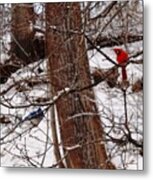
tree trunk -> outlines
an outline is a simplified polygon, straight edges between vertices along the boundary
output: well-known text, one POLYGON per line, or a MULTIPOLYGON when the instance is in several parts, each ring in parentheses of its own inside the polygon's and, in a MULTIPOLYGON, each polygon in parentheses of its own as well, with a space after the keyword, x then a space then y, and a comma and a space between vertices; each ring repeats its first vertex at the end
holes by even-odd
POLYGON ((105 143, 103 137, 103 130, 101 121, 99 115, 98 117, 95 101, 94 93, 92 89, 88 89, 81 91, 78 90, 82 88, 91 84, 90 76, 88 59, 87 59, 85 43, 84 37, 81 32, 82 28, 81 14, 80 7, 79 3, 53 3, 47 4, 46 10, 47 20, 47 31, 46 35, 47 45, 46 44, 47 50, 50 81, 51 81, 53 95, 57 94, 57 92, 67 87, 73 87, 77 90, 72 93, 70 93, 60 98, 56 103, 58 118, 60 126, 60 132, 64 153, 68 155, 65 158, 65 163, 67 168, 94 168, 111 169, 115 169, 114 165, 110 162, 107 156, 105 148, 105 143))
POLYGON ((27 4, 13 4, 12 7, 12 22, 11 26, 12 34, 12 53, 15 55, 16 59, 20 60, 20 64, 22 60, 22 64, 26 65, 27 64, 34 61, 35 57, 35 54, 33 46, 34 34, 32 27, 32 26, 34 23, 34 13, 32 4, 27 4))

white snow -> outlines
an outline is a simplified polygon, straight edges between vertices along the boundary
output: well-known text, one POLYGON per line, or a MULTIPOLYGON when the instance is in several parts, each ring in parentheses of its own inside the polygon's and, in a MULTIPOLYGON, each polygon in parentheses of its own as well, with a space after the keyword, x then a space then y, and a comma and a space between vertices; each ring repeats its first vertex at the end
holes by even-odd
MULTIPOLYGON (((4 166, 31 167, 35 166, 40 167, 48 167, 56 163, 54 153, 54 146, 52 142, 52 136, 50 118, 50 111, 45 113, 45 116, 38 126, 29 130, 25 124, 16 127, 16 126, 24 116, 39 106, 39 104, 34 106, 29 106, 31 102, 35 102, 38 98, 47 98, 50 103, 55 101, 64 94, 69 93, 71 89, 70 87, 66 87, 58 92, 56 96, 50 98, 49 89, 48 85, 44 83, 42 84, 38 84, 32 87, 28 86, 25 80, 42 80, 47 79, 46 73, 47 67, 46 63, 47 59, 45 59, 29 65, 19 70, 11 76, 5 84, 1 85, 0 92, 8 91, 1 96, 1 102, 0 106, 1 112, 1 116, 4 115, 11 121, 11 124, 2 124, 1 127, 1 165, 4 166), (39 75, 36 68, 40 66, 44 67, 44 72, 39 75), (18 83, 25 90, 21 91, 17 91, 17 86, 13 83, 18 83), (2 138, 9 134, 6 138, 2 138)), ((100 84, 94 87, 96 101, 101 119, 101 122, 104 128, 104 132, 115 138, 124 140, 127 132, 124 125, 125 121, 124 103, 123 92, 117 88, 110 89, 105 82, 101 82, 100 84)), ((131 144, 130 143, 119 145, 114 142, 106 141, 106 148, 109 156, 118 169, 143 170, 143 158, 139 155, 138 148, 131 144)), ((127 90, 127 107, 128 125, 132 133, 132 138, 138 142, 143 141, 143 92, 136 93, 132 93, 130 86, 127 90)), ((115 66, 98 52, 95 50, 91 50, 87 52, 91 71, 96 67, 105 69, 115 66)), ((143 66, 139 64, 129 64, 127 67, 127 72, 130 85, 143 77, 143 66)), ((136 42, 138 43, 127 44, 129 56, 143 49, 143 42, 136 42)), ((61 146, 60 131, 60 127, 57 121, 58 116, 57 114, 56 107, 54 107, 55 113, 56 126, 59 131, 57 130, 61 156, 65 157, 61 146)), ((112 49, 113 48, 103 48, 102 51, 115 61, 116 57, 112 49)), ((5 42, 5 46, 9 50, 10 36, 11 35, 7 34, 2 38, 0 43, 5 42)), ((41 3, 35 3, 35 12, 39 15, 43 10, 41 3)), ((4 63, 9 57, 9 55, 2 51, 0 54, 1 63, 4 63)), ((65 147, 69 150, 76 148, 80 145, 76 144, 76 146, 70 147, 65 147)), ((134 59, 136 61, 142 58, 142 55, 134 59)), ((95 15, 95 11, 93 8, 92 15, 93 17, 95 15)), ((97 13, 101 12, 101 9, 97 9, 97 13)), ((107 24, 107 18, 103 21, 107 24)), ((56 29, 56 25, 50 28, 56 29)), ((138 31, 140 32, 141 27, 138 27, 138 31)), ((75 117, 81 115, 76 113, 75 117)), ((121 81, 121 74, 118 80, 121 81)), ((97 34, 101 33, 101 28, 97 34)), ((43 106, 44 110, 47 106, 43 106)), ((125 48, 123 45, 121 48, 125 48)), ((107 140, 107 134, 105 139, 107 140)), ((120 67, 119 72, 120 74, 120 67)))

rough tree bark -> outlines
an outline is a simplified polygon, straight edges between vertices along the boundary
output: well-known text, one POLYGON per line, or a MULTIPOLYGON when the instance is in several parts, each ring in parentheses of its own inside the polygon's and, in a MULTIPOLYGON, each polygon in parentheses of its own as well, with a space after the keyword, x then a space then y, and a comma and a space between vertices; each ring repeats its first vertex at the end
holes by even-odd
POLYGON ((64 153, 68 155, 65 158, 65 163, 67 168, 94 168, 111 169, 115 169, 114 165, 110 162, 108 158, 106 153, 105 144, 103 136, 103 130, 101 121, 99 115, 98 117, 95 101, 94 93, 92 89, 87 89, 83 91, 79 91, 82 87, 87 86, 91 84, 90 76, 88 59, 87 59, 85 43, 84 37, 81 33, 82 26, 80 6, 79 3, 61 3, 47 4, 46 11, 47 19, 46 46, 48 58, 49 74, 50 79, 52 87, 51 91, 54 95, 59 91, 67 87, 73 87, 77 90, 62 97, 57 101, 56 105, 58 117, 60 128, 60 132, 64 153))
POLYGON ((11 35, 12 41, 12 54, 13 54, 17 57, 20 62, 20 64, 22 60, 22 64, 27 64, 35 60, 35 54, 33 46, 34 33, 32 27, 32 26, 34 23, 34 12, 32 4, 27 4, 29 3, 24 4, 24 3, 22 4, 13 4, 12 7, 12 21, 11 25, 12 37, 11 35))

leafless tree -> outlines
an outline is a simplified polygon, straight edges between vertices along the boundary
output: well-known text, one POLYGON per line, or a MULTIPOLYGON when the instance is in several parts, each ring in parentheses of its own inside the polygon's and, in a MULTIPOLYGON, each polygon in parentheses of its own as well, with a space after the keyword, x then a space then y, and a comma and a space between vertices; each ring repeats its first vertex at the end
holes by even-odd
POLYGON ((60 126, 60 131, 64 153, 68 155, 65 158, 66 163, 66 167, 71 168, 97 168, 110 169, 114 168, 106 154, 105 147, 103 139, 103 129, 101 125, 100 119, 98 115, 94 97, 93 89, 87 89, 81 92, 80 89, 91 84, 89 69, 89 63, 88 63, 85 45, 85 40, 83 35, 81 31, 82 29, 81 12, 79 3, 59 3, 57 4, 48 4, 46 9, 47 21, 47 49, 49 62, 50 80, 52 85, 51 88, 53 92, 53 97, 60 90, 67 88, 71 88, 74 89, 74 93, 70 93, 59 99, 56 103, 57 114, 58 118, 58 122, 60 126), (54 28, 56 25, 56 29, 54 28))
POLYGON ((1 131, 1 160, 3 166, 17 166, 69 168, 91 168, 114 169, 142 169, 143 153, 143 38, 143 4, 141 0, 133 1, 111 1, 71 3, 0 4, 0 15, 2 15, 0 22, 0 83, 1 87, 0 92, 0 103, 1 113, 0 117, 1 131), (121 66, 116 62, 116 57, 112 50, 115 45, 125 49, 129 55, 128 63, 126 65, 128 80, 125 84, 121 81, 121 66), (22 122, 24 116, 39 107, 42 107, 45 116, 41 122, 36 126, 32 124, 28 126, 22 122))

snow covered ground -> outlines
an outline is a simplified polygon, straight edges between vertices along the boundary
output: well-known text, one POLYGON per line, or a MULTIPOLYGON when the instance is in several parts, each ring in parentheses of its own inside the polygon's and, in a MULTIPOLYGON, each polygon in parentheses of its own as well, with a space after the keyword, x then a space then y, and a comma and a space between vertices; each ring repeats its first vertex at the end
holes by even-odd
MULTIPOLYGON (((28 166, 48 167, 55 163, 49 119, 47 112, 45 116, 38 126, 29 131, 27 127, 19 126, 2 141, 1 150, 1 162, 2 166, 28 166), (30 160, 26 158, 31 158, 30 160)), ((41 97, 48 98, 48 87, 47 83, 35 85, 33 87, 29 87, 27 81, 24 81, 30 79, 39 80, 43 79, 46 74, 46 59, 40 66, 45 70, 40 75, 37 71, 37 66, 38 62, 30 65, 21 70, 19 70, 11 76, 5 84, 1 86, 1 92, 3 92, 16 82, 20 82, 20 86, 24 89, 20 92, 17 92, 17 87, 13 86, 9 91, 2 96, 1 100, 4 104, 1 105, 1 115, 5 115, 11 122, 11 124, 1 124, 1 138, 11 131, 19 121, 21 119, 28 113, 37 108, 37 106, 28 106, 32 102, 41 97), (20 108, 9 108, 11 102, 12 107, 18 107, 20 108), (19 107, 26 106, 24 109, 19 107)), ((124 112, 124 108, 123 93, 121 89, 115 88, 109 89, 106 82, 102 82, 94 88, 97 104, 105 132, 115 138, 122 138, 125 134, 121 131, 124 129, 123 125, 125 121, 124 112)), ((143 169, 143 159, 139 154, 136 148, 132 145, 128 143, 122 146, 108 141, 106 144, 108 154, 118 169, 143 169)), ((133 132, 132 137, 138 141, 142 141, 143 137, 143 92, 136 93, 132 93, 131 86, 127 90, 127 110, 130 130, 133 132)), ((88 54, 91 70, 95 67, 102 68, 108 68, 113 67, 111 63, 107 61, 104 57, 95 50, 90 50, 88 54)), ((127 68, 128 77, 131 84, 143 76, 142 69, 142 65, 129 64, 127 68)), ((141 42, 129 45, 129 53, 133 54, 135 48, 141 50, 142 44, 141 42)), ((115 55, 111 48, 104 48, 103 51, 115 60, 115 55)), ((122 79, 119 77, 118 82, 122 79)), ((139 60, 139 57, 135 60, 139 60)))
MULTIPOLYGON (((120 138, 125 134, 121 131, 124 129, 121 124, 125 122, 124 102, 123 93, 121 89, 115 88, 109 88, 105 81, 94 87, 98 107, 102 122, 106 133, 110 135, 115 138, 120 138)), ((143 91, 136 93, 132 93, 131 86, 129 86, 126 92, 127 94, 126 98, 127 100, 127 106, 128 122, 130 129, 132 133, 132 137, 140 143, 143 139, 143 91)), ((112 160, 119 170, 124 168, 133 170, 134 168, 139 170, 143 169, 143 158, 138 153, 135 147, 129 144, 122 146, 115 146, 116 143, 108 142, 106 146, 108 150, 111 154, 112 160)), ((106 68, 110 68, 114 66, 99 53, 94 50, 88 53, 90 61, 91 72, 93 67, 105 69, 106 68)), ((132 84, 143 77, 143 64, 129 64, 127 67, 127 71, 128 77, 130 84, 132 84)), ((129 51, 129 55, 132 55, 135 51, 135 49, 141 51, 142 49, 142 42, 137 42, 139 43, 128 44, 129 51)), ((115 55, 111 48, 104 48, 101 50, 110 56, 115 61, 115 55)), ((132 60, 136 60, 135 61, 139 60, 143 57, 139 55, 139 57, 132 60)), ((117 81, 121 81, 121 73, 119 68, 120 76, 117 81)))
MULTIPOLYGON (((38 126, 31 129, 30 130, 26 124, 20 124, 20 121, 30 112, 38 108, 40 105, 39 103, 43 101, 42 106, 43 110, 48 106, 44 104, 50 101, 49 84, 47 81, 47 69, 46 65, 47 59, 45 59, 29 65, 19 70, 10 77, 5 84, 1 84, 0 90, 1 96, 1 101, 0 105, 1 113, 0 118, 6 117, 4 118, 11 123, 1 123, 1 150, 0 154, 1 158, 1 165, 7 167, 50 167, 55 163, 54 150, 52 142, 52 134, 50 124, 50 116, 49 112, 45 112, 45 116, 38 126), (40 73, 38 69, 40 66, 44 71, 40 73)), ((140 155, 140 149, 133 144, 127 141, 125 134, 128 134, 127 129, 125 127, 125 112, 123 91, 119 88, 109 88, 106 82, 104 81, 94 87, 96 101, 101 119, 102 125, 104 127, 106 142, 106 147, 109 157, 118 169, 143 170, 143 156, 140 155), (125 143, 118 143, 111 139, 112 137, 115 139, 121 139, 125 143)), ((142 91, 135 93, 132 92, 132 84, 143 77, 143 64, 134 64, 130 63, 127 67, 128 80, 131 83, 126 92, 127 107, 128 125, 133 139, 141 144, 143 140, 143 93, 142 91)), ((88 52, 88 56, 91 73, 96 68, 104 69, 113 67, 113 64, 108 61, 107 59, 94 49, 89 51, 88 52)), ((2 43, 5 42, 5 47, 9 49, 10 36, 7 34, 0 39, 0 59, 2 64, 3 62, 10 57, 8 54, 4 53, 2 43)), ((143 50, 143 42, 136 42, 138 43, 127 44, 129 55, 132 55, 139 51, 143 50)), ((111 48, 101 48, 102 51, 115 61, 116 57, 115 54, 111 48)), ((99 28, 99 23, 96 27, 97 32, 96 35, 102 33, 106 35, 111 34, 114 30, 114 28, 104 32, 102 31, 103 27, 99 28)), ((139 26, 131 26, 131 30, 136 30, 140 33, 143 25, 139 22, 139 26)), ((101 9, 93 9, 90 16, 94 17, 103 10, 101 9)), ((42 12, 42 5, 35 6, 35 11, 38 14, 42 12)), ((132 59, 135 61, 143 59, 142 55, 132 59)), ((121 69, 118 68, 120 75, 117 82, 121 82, 121 69)), ((109 17, 105 19, 103 19, 106 24, 111 19, 109 17)), ((118 28, 117 18, 113 25, 118 28)), ((121 33, 117 30, 119 34, 121 33)))

